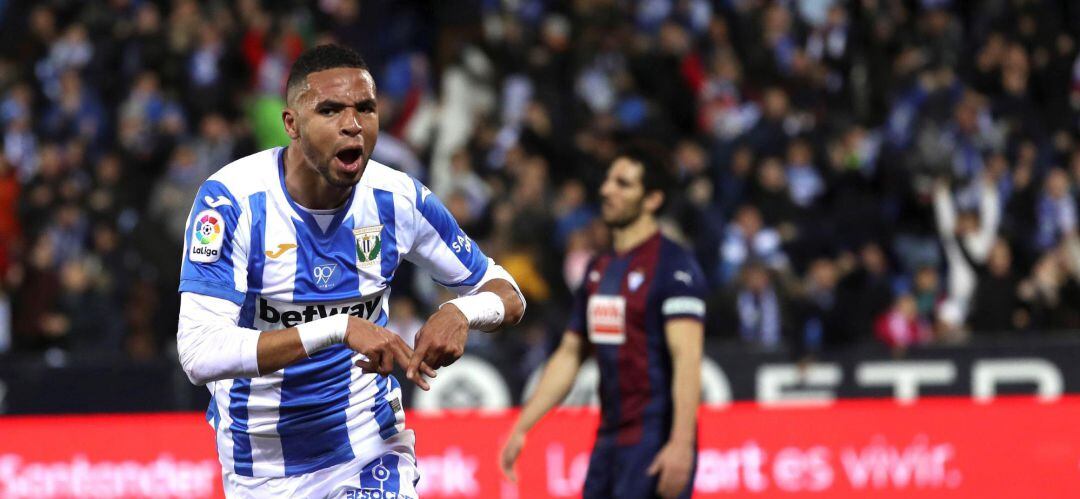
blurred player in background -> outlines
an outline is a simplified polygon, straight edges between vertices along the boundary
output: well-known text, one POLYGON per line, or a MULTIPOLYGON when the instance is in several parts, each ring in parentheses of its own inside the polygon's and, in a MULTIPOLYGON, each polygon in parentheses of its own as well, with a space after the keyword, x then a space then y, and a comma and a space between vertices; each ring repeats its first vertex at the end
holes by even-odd
POLYGON ((544 369, 536 391, 526 403, 500 456, 503 473, 516 482, 513 466, 525 442, 525 433, 568 394, 582 361, 590 351, 596 356, 600 371, 601 420, 582 495, 587 498, 690 497, 696 460, 696 416, 700 398, 700 369, 702 355, 705 283, 703 273, 690 253, 661 234, 656 219, 671 181, 661 154, 640 144, 623 151, 614 161, 601 188, 603 222, 613 230, 613 249, 590 262, 582 288, 577 293, 566 332, 544 369))
POLYGON ((326 44, 303 53, 290 70, 283 120, 291 145, 259 152, 225 166, 203 183, 189 217, 181 275, 178 348, 182 366, 193 383, 207 385, 213 397, 206 417, 215 429, 226 494, 231 497, 416 497, 414 434, 405 429, 399 382, 389 374, 395 364, 405 369, 408 378, 426 390, 425 378, 462 355, 469 329, 489 330, 520 320, 525 304, 512 277, 486 256, 461 229, 440 201, 415 179, 370 160, 379 128, 374 81, 363 59, 351 49, 326 44), (461 296, 444 304, 413 337, 403 338, 387 329, 390 285, 399 264, 407 258, 461 296))

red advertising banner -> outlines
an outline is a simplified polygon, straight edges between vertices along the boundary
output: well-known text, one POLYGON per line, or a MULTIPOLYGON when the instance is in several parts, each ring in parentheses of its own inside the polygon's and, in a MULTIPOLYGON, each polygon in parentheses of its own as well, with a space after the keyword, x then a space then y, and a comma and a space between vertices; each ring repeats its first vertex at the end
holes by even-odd
MULTIPOLYGON (((724 409, 702 409, 700 427, 700 449, 694 497, 924 497, 1077 497, 1080 490, 1080 397, 1067 397, 1052 403, 1040 403, 1029 397, 1017 397, 981 404, 965 398, 925 398, 912 405, 900 405, 890 400, 850 400, 815 408, 761 408, 755 404, 737 404, 724 409)), ((221 497, 220 470, 213 447, 212 431, 199 414, 138 415, 0 418, 0 498, 135 497, 221 497)), ((417 433, 417 451, 422 478, 418 489, 423 498, 462 497, 530 498, 579 496, 598 418, 593 410, 562 410, 545 418, 530 434, 518 466, 520 484, 509 483, 499 474, 496 460, 501 441, 516 416, 516 411, 493 413, 411 413, 408 423, 417 433)))
POLYGON ((222 496, 221 469, 216 456, 213 433, 202 414, 179 414, 67 416, 0 417, 0 498, 133 498, 137 497, 200 498, 222 496))

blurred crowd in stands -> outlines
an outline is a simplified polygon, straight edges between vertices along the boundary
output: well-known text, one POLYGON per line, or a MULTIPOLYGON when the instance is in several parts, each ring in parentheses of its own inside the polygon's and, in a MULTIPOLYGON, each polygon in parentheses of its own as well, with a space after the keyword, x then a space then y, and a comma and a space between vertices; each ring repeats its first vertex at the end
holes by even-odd
MULTIPOLYGON (((680 190, 671 196, 664 230, 694 249, 710 280, 708 335, 750 348, 783 351, 801 359, 858 344, 882 343, 898 354, 921 345, 963 342, 989 334, 1034 335, 1080 327, 1080 246, 1076 197, 1080 186, 1080 3, 1064 0, 578 0, 566 1, 518 0, 238 0, 46 0, 0 3, 0 350, 56 361, 87 354, 153 360, 174 355, 178 274, 185 221, 199 183, 231 159, 287 142, 280 124, 283 87, 291 63, 304 48, 333 40, 363 53, 377 79, 381 132, 374 158, 426 181, 483 249, 513 273, 530 301, 528 320, 511 335, 473 335, 471 349, 531 370, 565 325, 567 304, 589 258, 607 245, 606 231, 596 217, 597 188, 622 140, 643 135, 668 146, 680 190)), ((395 283, 391 329, 415 329, 444 296, 426 277, 406 270, 395 283)))

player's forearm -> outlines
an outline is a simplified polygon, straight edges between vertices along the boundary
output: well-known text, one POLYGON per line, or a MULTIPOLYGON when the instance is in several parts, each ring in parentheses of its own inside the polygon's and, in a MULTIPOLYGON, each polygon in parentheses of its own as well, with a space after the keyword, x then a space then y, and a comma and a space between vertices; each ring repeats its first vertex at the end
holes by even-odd
POLYGON ((571 389, 580 365, 580 357, 574 352, 561 347, 552 356, 545 366, 536 390, 524 406, 517 422, 514 427, 514 431, 525 433, 531 429, 544 415, 563 400, 571 389))
POLYGON ((703 345, 703 326, 697 321, 684 320, 669 323, 669 346, 672 356, 673 374, 672 387, 674 410, 670 441, 691 444, 696 440, 696 422, 701 390, 701 368, 703 345))
POLYGON ((699 348, 696 352, 688 351, 681 352, 673 358, 674 373, 673 388, 674 416, 670 440, 692 444, 696 438, 696 423, 697 413, 700 397, 700 379, 701 352, 699 348))
POLYGON ((259 335, 257 347, 258 369, 260 373, 272 373, 308 357, 300 338, 297 328, 289 328, 275 331, 266 331, 259 335))
POLYGON ((264 332, 260 336, 258 344, 258 364, 260 373, 274 372, 294 363, 307 358, 320 350, 336 344, 345 343, 351 320, 371 325, 367 321, 344 314, 333 314, 327 317, 299 325, 293 328, 264 332))

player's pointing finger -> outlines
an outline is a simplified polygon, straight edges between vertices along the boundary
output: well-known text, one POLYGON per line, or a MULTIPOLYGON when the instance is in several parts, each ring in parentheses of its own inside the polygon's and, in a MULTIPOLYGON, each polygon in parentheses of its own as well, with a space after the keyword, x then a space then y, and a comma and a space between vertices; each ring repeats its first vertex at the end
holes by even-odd
POLYGON ((425 357, 429 348, 429 344, 423 340, 424 339, 418 333, 417 346, 410 359, 406 373, 406 377, 414 381, 418 378, 418 374, 420 365, 425 359, 425 357))

